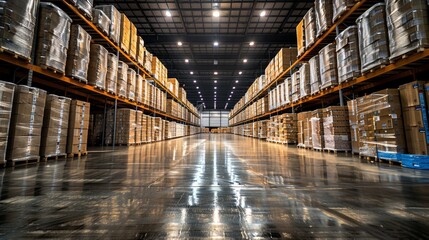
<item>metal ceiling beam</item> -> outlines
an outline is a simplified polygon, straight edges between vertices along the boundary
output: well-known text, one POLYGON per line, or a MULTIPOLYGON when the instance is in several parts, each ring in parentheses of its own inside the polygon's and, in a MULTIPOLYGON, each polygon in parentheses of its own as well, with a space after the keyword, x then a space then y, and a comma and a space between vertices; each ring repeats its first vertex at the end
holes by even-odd
POLYGON ((160 43, 177 43, 179 40, 183 42, 189 42, 193 44, 204 43, 212 43, 216 38, 220 44, 225 43, 237 43, 255 41, 257 45, 257 43, 267 43, 290 44, 290 46, 296 46, 296 34, 292 33, 283 33, 281 34, 248 34, 244 35, 238 34, 166 34, 148 35, 144 35, 145 44, 160 43))

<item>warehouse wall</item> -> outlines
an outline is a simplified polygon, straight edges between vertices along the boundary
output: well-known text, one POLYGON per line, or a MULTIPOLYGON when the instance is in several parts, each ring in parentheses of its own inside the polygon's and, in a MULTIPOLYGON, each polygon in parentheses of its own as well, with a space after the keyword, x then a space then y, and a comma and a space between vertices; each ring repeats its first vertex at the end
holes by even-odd
POLYGON ((201 115, 202 117, 202 127, 228 127, 229 111, 213 110, 206 110, 208 111, 203 111, 201 115))

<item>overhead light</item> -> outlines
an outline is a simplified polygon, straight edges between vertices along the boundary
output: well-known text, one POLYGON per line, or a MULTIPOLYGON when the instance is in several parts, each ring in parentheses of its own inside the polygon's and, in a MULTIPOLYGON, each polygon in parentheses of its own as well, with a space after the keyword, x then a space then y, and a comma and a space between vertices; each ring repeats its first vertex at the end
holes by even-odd
POLYGON ((182 46, 183 45, 181 41, 180 40, 177 44, 178 46, 182 46))
POLYGON ((196 88, 197 89, 199 89, 198 85, 196 88))
POLYGON ((213 96, 216 98, 216 95, 213 96))
POLYGON ((214 75, 218 75, 218 72, 214 72, 214 75))
POLYGON ((214 89, 217 89, 217 87, 214 87, 214 89))
POLYGON ((219 17, 220 15, 220 14, 219 10, 214 10, 213 13, 213 17, 219 17))
POLYGON ((203 98, 201 98, 201 101, 203 101, 203 98))
POLYGON ((232 88, 235 89, 235 87, 232 88))
POLYGON ((214 98, 214 101, 216 101, 216 98, 214 98))
POLYGON ((189 63, 189 59, 185 59, 185 63, 189 63))
POLYGON ((238 83, 240 81, 236 80, 235 83, 238 83))
POLYGON ((198 94, 201 94, 201 92, 198 92, 198 94))
POLYGON ((243 63, 247 63, 248 60, 247 59, 243 59, 243 63))
POLYGON ((260 17, 262 17, 266 16, 266 11, 264 10, 260 13, 260 17))
POLYGON ((217 94, 216 90, 214 93, 215 94, 217 94))
POLYGON ((215 46, 218 46, 219 44, 220 43, 216 41, 212 44, 215 46))
POLYGON ((189 73, 192 75, 195 73, 192 71, 189 73))
POLYGON ((240 70, 239 75, 242 75, 242 72, 240 70))
POLYGON ((253 41, 249 43, 250 46, 254 46, 254 42, 253 41))
POLYGON ((218 60, 214 60, 214 65, 218 65, 218 60))
POLYGON ((233 92, 230 93, 233 94, 233 92))
POLYGON ((192 82, 196 83, 198 81, 195 80, 192 82))
POLYGON ((202 98, 202 95, 200 95, 200 98, 202 98))
POLYGON ((231 98, 233 96, 231 95, 228 97, 231 98))
POLYGON ((214 83, 217 83, 217 80, 215 80, 214 83))
POLYGON ((230 98, 228 98, 228 101, 230 101, 230 98))
POLYGON ((165 14, 167 17, 171 17, 172 15, 170 11, 168 9, 166 12, 165 10, 165 14))

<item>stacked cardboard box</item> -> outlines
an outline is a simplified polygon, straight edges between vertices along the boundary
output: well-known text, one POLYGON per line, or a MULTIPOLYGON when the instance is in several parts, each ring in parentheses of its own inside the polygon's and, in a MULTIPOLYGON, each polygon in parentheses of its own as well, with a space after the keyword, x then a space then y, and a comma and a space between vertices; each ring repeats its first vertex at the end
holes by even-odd
POLYGON ((135 91, 135 101, 138 103, 143 103, 144 96, 143 93, 143 83, 144 79, 143 76, 139 75, 137 75, 135 91))
POLYGON ((185 102, 187 98, 187 94, 184 88, 180 87, 179 88, 179 97, 178 95, 179 100, 182 100, 180 101, 185 102))
POLYGON ((425 0, 401 1, 391 0, 386 0, 386 10, 388 30, 389 35, 390 59, 394 60, 399 57, 410 52, 416 51, 420 51, 421 49, 429 47, 429 27, 428 6, 428 2, 425 0))
POLYGON ((279 135, 279 142, 282 143, 286 143, 288 144, 293 143, 297 143, 298 141, 298 133, 297 114, 293 113, 286 113, 278 116, 279 122, 279 126, 278 124, 279 130, 278 129, 279 135))
POLYGON ((144 54, 144 67, 148 72, 152 73, 152 60, 153 56, 145 47, 144 54))
POLYGON ((67 139, 67 153, 72 156, 76 154, 86 154, 87 152, 88 130, 89 126, 90 108, 90 103, 77 100, 72 100, 70 109, 67 139))
POLYGON ((324 149, 324 134, 323 117, 323 113, 322 109, 320 109, 312 111, 312 115, 310 120, 311 122, 311 135, 313 149, 322 150, 324 149))
POLYGON ((304 142, 304 147, 308 148, 312 148, 313 147, 312 132, 312 123, 311 119, 313 115, 312 112, 304 112, 303 120, 304 142))
POLYGON ((45 107, 40 151, 40 156, 45 157, 61 156, 66 155, 66 148, 68 128, 70 106, 71 102, 71 98, 62 97, 51 94, 47 96, 45 107))
POLYGON ((429 127, 427 111, 427 103, 425 97, 425 81, 416 81, 407 84, 401 85, 399 88, 401 100, 402 110, 404 121, 405 133, 408 150, 408 153, 415 154, 428 155, 429 151, 429 127))
POLYGON ((140 36, 138 36, 137 51, 137 61, 140 66, 144 66, 145 51, 144 42, 143 38, 140 36))
POLYGON ((309 96, 311 92, 310 79, 310 65, 307 63, 303 63, 299 70, 300 74, 300 84, 299 82, 300 90, 300 98, 304 98, 309 96))
POLYGON ((262 121, 258 121, 258 138, 261 139, 266 139, 267 137, 267 130, 268 122, 270 121, 266 120, 260 120, 262 121))
POLYGON ((267 141, 274 142, 278 141, 278 125, 279 125, 277 116, 272 116, 269 121, 267 125, 268 132, 267 133, 267 141))
POLYGON ((136 81, 137 76, 135 70, 131 68, 128 68, 127 73, 127 98, 132 101, 135 101, 135 97, 136 81))
POLYGON ((315 9, 316 35, 318 37, 322 35, 332 24, 333 7, 332 0, 315 0, 315 4, 314 9, 315 9))
POLYGON ((77 8, 84 13, 84 15, 88 17, 90 19, 92 19, 92 14, 93 0, 72 0, 77 8))
POLYGON ((118 64, 118 68, 117 87, 117 95, 120 97, 126 98, 127 96, 127 88, 128 78, 127 80, 128 74, 128 68, 129 68, 127 64, 121 61, 119 61, 118 64))
POLYGON ((26 59, 31 59, 32 47, 36 21, 37 12, 39 1, 37 0, 27 0, 21 1, 11 0, 2 1, 2 10, 0 13, 0 48, 4 49, 20 56, 26 59), (14 29, 14 31, 9 31, 5 29, 14 29))
POLYGON ((292 101, 292 79, 293 78, 289 77, 285 79, 285 104, 290 104, 292 101))
MULTIPOLYGON (((105 136, 104 144, 108 145, 112 145, 113 143, 113 139, 114 133, 113 131, 115 127, 115 118, 114 111, 115 110, 111 109, 107 111, 106 116, 105 136)), ((116 140, 115 141, 116 143, 116 140)))
POLYGON ((40 3, 39 25, 37 54, 36 63, 39 66, 57 71, 61 73, 65 73, 65 67, 67 59, 67 52, 69 44, 71 19, 65 12, 53 4, 51 3, 40 3))
POLYGON ((323 117, 324 139, 324 149, 332 150, 347 151, 351 150, 350 135, 350 127, 348 113, 348 108, 345 106, 332 106, 327 108, 323 109, 323 117))
POLYGON ((308 48, 313 45, 316 39, 316 25, 314 9, 313 7, 308 10, 304 17, 305 40, 305 44, 306 48, 308 48))
POLYGON ((106 81, 108 62, 108 51, 102 46, 98 44, 91 44, 90 60, 89 64, 88 77, 88 84, 89 84, 98 88, 102 90, 106 90, 106 81))
POLYGON ((132 59, 137 60, 138 40, 137 29, 135 25, 131 22, 130 23, 130 55, 132 59))
POLYGON ((351 80, 360 76, 361 75, 360 56, 359 52, 358 35, 358 30, 357 26, 351 26, 347 28, 336 37, 336 51, 337 57, 338 75, 338 79, 339 83, 345 82, 351 80))
POLYGON ((117 87, 118 67, 118 59, 116 55, 111 53, 110 52, 107 56, 107 64, 106 83, 106 88, 107 92, 111 93, 115 95, 117 94, 117 87))
POLYGON ((130 52, 130 48, 131 32, 131 23, 130 21, 124 13, 121 13, 121 18, 120 37, 120 45, 121 49, 128 53, 130 52))
POLYGON ((0 81, 0 121, 2 124, 0 130, 0 163, 5 165, 6 161, 6 153, 8 142, 9 127, 12 113, 13 102, 14 98, 14 93, 16 85, 11 83, 0 81))
POLYGON ((404 133, 399 92, 397 89, 386 89, 357 99, 359 119, 359 135, 360 143, 359 154, 363 156, 376 157, 381 157, 379 154, 384 153, 394 154, 399 153, 404 153, 406 149, 405 137, 404 133))
POLYGON ((297 48, 282 48, 278 53, 275 58, 275 63, 274 67, 275 69, 275 73, 273 76, 273 80, 283 73, 285 71, 296 61, 297 57, 297 48))
POLYGON ((142 143, 147 143, 148 141, 148 132, 147 134, 148 122, 149 116, 148 116, 144 114, 143 114, 141 119, 142 131, 141 133, 142 143))
POLYGON ((69 43, 65 73, 67 76, 78 79, 80 81, 87 83, 87 75, 90 57, 90 48, 91 36, 79 25, 71 25, 71 35, 69 43))
POLYGON ((349 119, 351 138, 351 142, 352 152, 355 153, 359 153, 359 144, 360 146, 359 139, 359 119, 357 102, 356 100, 352 100, 347 102, 348 107, 349 119))
POLYGON ((302 19, 298 24, 296 28, 297 44, 298 56, 302 55, 304 53, 305 49, 305 38, 304 31, 305 33, 304 26, 304 19, 302 19))
POLYGON ((319 66, 320 64, 318 55, 316 55, 309 60, 310 72, 310 92, 312 95, 318 93, 320 90, 320 70, 319 66))
POLYGON ((179 83, 177 79, 175 78, 168 78, 168 89, 172 92, 174 96, 178 97, 179 95, 179 83))
POLYGON ((157 80, 159 80, 162 85, 165 86, 167 85, 167 79, 168 79, 167 75, 168 75, 166 67, 165 67, 159 59, 155 56, 153 56, 152 59, 152 73, 157 80))
POLYGON ((108 35, 110 30, 111 21, 110 19, 102 10, 94 8, 92 12, 93 14, 93 19, 92 21, 96 27, 97 26, 104 34, 108 35))
POLYGON ((172 99, 167 99, 167 112, 166 110, 167 114, 168 114, 172 116, 179 117, 178 110, 178 103, 172 99))
POLYGON ((323 48, 319 53, 319 64, 321 83, 320 88, 323 89, 338 85, 337 74, 337 68, 336 51, 335 44, 331 43, 323 48))
POLYGON ((136 143, 136 111, 131 109, 127 109, 123 108, 125 109, 119 109, 117 110, 116 121, 116 143, 122 145, 131 145, 136 143))
POLYGON ((291 83, 292 90, 291 95, 292 96, 291 99, 293 103, 298 101, 300 98, 300 71, 297 71, 293 73, 291 79, 292 80, 291 83))
POLYGON ((142 120, 143 112, 138 110, 137 109, 135 116, 136 114, 135 125, 135 143, 137 144, 141 144, 143 142, 142 137, 142 120))
POLYGON ((40 159, 39 154, 41 139, 41 133, 43 122, 44 110, 46 99, 46 92, 40 89, 19 85, 15 89, 12 114, 10 124, 10 128, 6 160, 17 161, 40 159))
POLYGON ((112 5, 99 5, 95 7, 95 9, 99 9, 103 11, 110 20, 109 32, 109 36, 111 40, 112 39, 114 43, 119 44, 120 38, 121 19, 121 15, 119 11, 112 5))
POLYGON ((162 125, 162 119, 159 117, 154 117, 156 118, 152 118, 153 124, 153 129, 152 127, 153 135, 153 141, 161 141, 162 139, 162 130, 163 132, 162 125))
POLYGON ((332 0, 333 6, 333 16, 332 21, 333 23, 338 19, 349 9, 355 4, 355 1, 353 0, 332 0))

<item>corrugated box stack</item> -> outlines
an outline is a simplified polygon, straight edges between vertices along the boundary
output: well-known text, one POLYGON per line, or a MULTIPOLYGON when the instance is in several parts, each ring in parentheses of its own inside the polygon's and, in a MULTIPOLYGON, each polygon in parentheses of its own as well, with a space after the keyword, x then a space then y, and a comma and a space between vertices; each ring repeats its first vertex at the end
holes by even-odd
POLYGON ((298 139, 298 135, 297 137, 298 132, 297 119, 297 114, 293 113, 286 113, 278 116, 279 122, 279 143, 287 143, 285 144, 297 143, 298 139))
POLYGON ((428 110, 426 101, 425 96, 425 81, 416 81, 406 84, 399 86, 400 95, 401 99, 402 111, 404 118, 404 124, 406 140, 408 149, 408 153, 413 154, 428 155, 429 151, 429 127, 427 111, 428 110))
POLYGON ((293 78, 289 77, 285 79, 285 104, 290 104, 292 101, 292 79, 293 78))
POLYGON ((69 114, 70 118, 69 119, 67 141, 67 153, 71 156, 85 154, 87 153, 88 129, 89 127, 90 107, 90 103, 77 100, 72 100, 69 114))
POLYGON ((179 97, 178 95, 179 100, 182 100, 180 101, 185 102, 187 98, 187 94, 184 88, 180 87, 179 88, 179 97))
POLYGON ((304 141, 304 126, 305 116, 305 112, 302 112, 297 114, 297 132, 298 130, 297 137, 297 146, 299 147, 303 147, 305 146, 304 141))
POLYGON ((127 64, 121 61, 119 61, 118 64, 118 68, 117 87, 117 95, 120 97, 126 98, 127 96, 127 86, 128 78, 127 80, 128 74, 128 68, 129 68, 127 64))
POLYGON ((178 97, 179 95, 179 83, 177 79, 175 78, 168 78, 168 89, 172 92, 174 96, 178 97))
POLYGON ((99 5, 94 8, 102 10, 110 20, 109 32, 109 36, 111 40, 113 40, 114 43, 118 44, 120 39, 121 17, 121 15, 119 11, 112 5, 99 5))
POLYGON ((45 107, 40 151, 40 156, 44 157, 65 156, 67 155, 66 151, 67 137, 68 131, 69 115, 71 100, 70 98, 62 97, 51 94, 47 96, 45 107))
POLYGON ((0 163, 5 165, 6 161, 6 153, 8 142, 9 127, 12 113, 13 102, 15 89, 16 85, 11 83, 0 81, 0 120, 1 124, 0 133, 0 163))
POLYGON ((336 49, 337 57, 338 75, 338 79, 339 83, 345 82, 351 80, 360 76, 361 72, 359 48, 358 39, 358 30, 357 26, 350 26, 342 32, 336 37, 336 49))
POLYGON ((267 137, 267 132, 268 122, 270 121, 266 120, 261 120, 263 121, 258 121, 258 138, 261 139, 266 139, 267 137))
POLYGON ((71 25, 71 33, 68 50, 65 74, 70 77, 77 79, 80 81, 87 83, 87 75, 90 58, 90 48, 91 36, 79 25, 71 25))
POLYGON ((305 38, 304 31, 305 33, 304 26, 304 19, 302 19, 298 24, 296 28, 297 44, 298 56, 299 56, 305 52, 305 38))
POLYGON ((332 0, 333 6, 333 16, 332 21, 333 23, 338 19, 349 9, 355 4, 355 1, 353 0, 332 0))
POLYGON ((323 116, 324 138, 324 149, 336 151, 347 151, 351 150, 350 135, 350 127, 348 113, 348 108, 345 106, 332 106, 327 108, 323 109, 323 116))
POLYGON ((72 2, 74 2, 76 7, 81 11, 90 19, 92 19, 92 14, 93 0, 72 0, 72 2))
MULTIPOLYGON (((107 111, 106 117, 105 136, 105 144, 108 145, 112 145, 113 143, 113 138, 114 134, 113 131, 115 127, 115 120, 114 113, 114 109, 111 109, 107 111)), ((116 140, 115 141, 116 143, 116 140)))
POLYGON ((136 114, 135 125, 135 143, 137 144, 141 144, 143 142, 142 137, 142 120, 143 112, 138 110, 137 109, 135 116, 136 114))
POLYGON ((0 14, 0 48, 18 55, 29 60, 31 56, 33 42, 37 13, 38 0, 26 0, 22 1, 10 0, 2 1, 2 4, 0 14), (10 31, 6 29, 14 29, 14 31, 10 31))
POLYGON ((37 54, 36 63, 39 66, 43 68, 48 68, 61 73, 65 73, 65 68, 67 57, 67 52, 69 44, 71 19, 65 12, 53 4, 51 3, 40 3, 39 25, 37 54))
POLYGON ((313 148, 312 131, 312 123, 311 119, 313 115, 312 112, 304 112, 303 120, 304 134, 304 147, 309 148, 313 148))
POLYGON ((323 113, 322 109, 318 109, 311 112, 312 115, 310 120, 311 122, 311 136, 313 149, 319 150, 323 150, 325 146, 324 145, 324 134, 323 117, 323 113))
POLYGON ((132 59, 137 60, 138 40, 137 29, 134 23, 130 22, 130 55, 132 59))
POLYGON ((136 85, 135 90, 136 88, 135 95, 135 101, 138 103, 143 103, 144 96, 143 95, 143 83, 144 79, 143 76, 139 75, 137 75, 136 85))
POLYGON ((390 59, 393 60, 407 53, 415 51, 421 51, 425 48, 429 47, 429 27, 428 6, 428 2, 425 0, 400 1, 394 0, 386 0, 386 11, 389 39, 390 55, 391 53, 390 59))
POLYGON ((106 91, 115 95, 117 94, 117 88, 118 68, 118 59, 116 55, 112 53, 108 53, 107 58, 107 63, 106 82, 106 91))
POLYGON ((135 97, 136 81, 136 77, 137 77, 136 73, 134 69, 128 68, 127 73, 127 98, 132 101, 135 101, 135 97))
POLYGON ((323 89, 331 87, 338 85, 337 74, 337 68, 336 51, 335 44, 331 43, 323 48, 319 53, 319 64, 321 83, 320 88, 323 89))
POLYGON ((315 0, 315 4, 314 9, 315 9, 316 35, 318 37, 322 35, 332 24, 332 20, 333 8, 332 0, 315 0))
POLYGON ((157 80, 159 80, 162 85, 167 86, 167 79, 168 79, 167 75, 167 70, 166 68, 159 59, 155 56, 153 56, 152 59, 152 70, 151 72, 157 80))
POLYGON ((93 9, 92 11, 93 15, 93 19, 92 21, 96 27, 98 27, 104 34, 108 35, 110 31, 111 20, 109 18, 102 10, 98 9, 93 9))
POLYGON ((319 66, 320 64, 318 55, 316 55, 309 60, 310 72, 310 92, 312 95, 318 93, 320 90, 320 70, 319 66))
POLYGON ((153 56, 146 48, 145 50, 144 67, 148 72, 152 73, 152 60, 153 56))
POLYGON ((314 9, 313 7, 308 10, 304 17, 305 40, 305 44, 306 48, 307 48, 311 47, 314 43, 316 39, 316 25, 314 9))
POLYGON ((126 52, 127 53, 131 52, 130 51, 131 32, 131 23, 130 21, 125 14, 121 13, 121 18, 120 37, 120 48, 126 52))
POLYGON ((310 79, 310 67, 308 63, 303 63, 299 70, 300 74, 300 85, 299 83, 300 89, 300 99, 305 98, 309 96, 311 92, 310 79))
POLYGON ((138 36, 137 51, 137 61, 139 65, 143 67, 144 66, 145 52, 144 41, 142 37, 140 36, 138 36))
POLYGON ((398 89, 385 89, 357 99, 359 119, 359 135, 360 143, 359 154, 362 156, 376 157, 383 158, 384 155, 390 155, 398 153, 405 153, 406 147, 401 108, 401 104, 398 89))
POLYGON ((292 90, 291 95, 291 99, 293 103, 297 102, 300 98, 300 71, 297 71, 293 73, 291 79, 291 84, 292 90))
MULTIPOLYGON (((252 131, 253 133, 252 137, 257 138, 259 135, 259 129, 258 124, 257 122, 253 122, 252 125, 252 129, 253 127, 252 131)), ((226 129, 225 130, 226 132, 226 129)))
POLYGON ((296 61, 297 57, 297 48, 282 48, 278 53, 275 58, 275 73, 273 76, 272 81, 276 78, 286 70, 296 61))
POLYGON ((88 77, 88 84, 97 87, 98 89, 105 90, 106 88, 106 81, 108 62, 108 51, 102 46, 98 44, 91 44, 90 60, 89 64, 88 77))
POLYGON ((144 114, 143 113, 141 122, 142 128, 142 134, 141 132, 142 143, 147 143, 148 141, 148 131, 147 133, 148 125, 148 120, 149 116, 148 116, 144 114))
POLYGON ((162 130, 163 132, 162 125, 162 119, 160 117, 156 117, 154 118, 153 119, 153 137, 154 135, 153 141, 159 141, 163 140, 162 137, 162 130))
MULTIPOLYGON (((268 124, 267 129, 268 127, 267 140, 268 141, 273 142, 277 142, 278 140, 278 135, 279 137, 278 130, 278 125, 279 125, 277 116, 272 116, 269 121, 268 124)), ((241 134, 240 132, 239 134, 241 134)))
POLYGON ((10 127, 6 157, 7 161, 15 161, 38 160, 40 159, 39 155, 44 112, 46 97, 46 91, 40 89, 20 85, 15 88, 12 114, 10 123, 10 127))
POLYGON ((124 145, 130 145, 135 144, 136 136, 135 137, 136 131, 136 111, 131 109, 118 109, 117 111, 116 126, 117 127, 116 132, 116 140, 117 144, 124 145))
POLYGON ((359 153, 359 147, 360 143, 359 138, 359 119, 357 101, 355 100, 351 100, 347 102, 348 107, 349 119, 351 138, 351 142, 352 152, 355 153, 359 153))
POLYGON ((369 71, 380 66, 387 65, 389 62, 389 49, 387 33, 387 29, 385 9, 385 3, 378 3, 369 9, 359 17, 356 21, 358 25, 359 49, 360 53, 361 67, 361 71, 364 73, 369 71))

